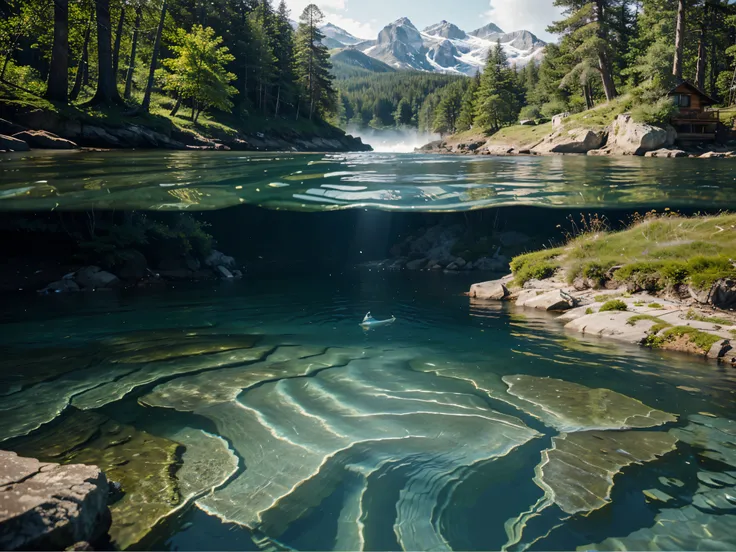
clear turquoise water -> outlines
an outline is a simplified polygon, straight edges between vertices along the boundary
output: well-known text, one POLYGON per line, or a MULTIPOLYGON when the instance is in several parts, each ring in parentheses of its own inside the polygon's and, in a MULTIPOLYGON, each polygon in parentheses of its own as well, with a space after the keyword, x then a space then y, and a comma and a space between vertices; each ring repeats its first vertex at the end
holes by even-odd
MULTIPOLYGON (((498 304, 475 304, 462 294, 475 277, 352 270, 185 285, 167 290, 6 299, 1 315, 0 343, 4 350, 0 410, 0 445, 22 450, 46 427, 65 428, 74 412, 96 413, 150 435, 174 440, 183 428, 203 430, 227 449, 235 463, 224 469, 212 447, 198 474, 207 483, 133 547, 170 550, 287 548, 304 549, 417 549, 496 550, 508 544, 511 550, 613 549, 733 549, 736 545, 734 484, 717 482, 736 474, 734 435, 735 370, 689 357, 567 334, 553 317, 498 304), (545 492, 533 481, 544 450, 563 433, 553 423, 484 390, 483 384, 513 374, 555 378, 589 388, 607 388, 679 417, 678 421, 640 431, 679 435, 676 449, 655 460, 625 467, 615 478, 609 504, 593 511, 570 515, 553 504, 528 517, 545 492), (224 344, 255 334, 274 361, 231 361, 215 367, 213 344, 224 344), (328 347, 330 358, 306 376, 292 370, 296 348, 315 359, 328 347), (378 319, 396 315, 395 325, 366 333, 357 325, 368 310, 378 319), (697 424, 705 419, 698 441, 682 437, 677 431, 697 424), (511 539, 504 525, 510 520, 523 519, 521 536, 511 539), (519 446, 492 456, 502 436, 519 446), (667 503, 646 497, 654 490, 668 495, 667 503), (471 370, 477 383, 462 378, 471 370)), ((189 458, 171 470, 186 496, 185 473, 189 458)), ((609 399, 598 397, 582 411, 606 410, 609 399)), ((90 446, 82 441, 71 457, 90 446)))
MULTIPOLYGON (((112 503, 114 545, 129 549, 472 550, 610 550, 728 550, 736 548, 736 371, 695 358, 567 333, 554 316, 505 305, 472 302, 463 294, 471 283, 493 275, 392 272, 343 268, 389 247, 390 220, 370 212, 318 224, 289 240, 309 220, 293 217, 280 229, 276 213, 253 221, 244 234, 244 209, 213 214, 227 251, 248 251, 267 266, 279 241, 292 243, 287 258, 304 248, 311 271, 250 274, 245 280, 70 295, 3 295, 0 316, 0 446, 49 461, 99 464, 124 490, 112 503), (396 324, 366 333, 358 325, 368 310, 379 320, 396 315, 396 324), (571 442, 575 453, 564 463, 560 451, 571 442), (337 236, 336 224, 352 225, 337 236)), ((37 153, 0 156, 0 211, 27 210, 146 209, 168 211, 214 210, 244 204, 291 211, 325 211, 357 208, 402 211, 452 211, 526 205, 572 209, 734 208, 735 160, 557 157, 455 157, 402 154, 245 154, 216 152, 37 153)), ((547 225, 538 210, 506 217, 527 216, 526 226, 547 225)))
POLYGON ((389 210, 420 211, 458 211, 510 205, 580 208, 736 207, 732 189, 736 181, 736 160, 658 159, 637 157, 609 158, 578 156, 529 157, 449 156, 386 153, 336 154, 245 154, 237 152, 137 152, 37 152, 6 155, 0 158, 0 210, 96 209, 207 210, 247 204, 276 209, 315 211, 368 207, 389 210))

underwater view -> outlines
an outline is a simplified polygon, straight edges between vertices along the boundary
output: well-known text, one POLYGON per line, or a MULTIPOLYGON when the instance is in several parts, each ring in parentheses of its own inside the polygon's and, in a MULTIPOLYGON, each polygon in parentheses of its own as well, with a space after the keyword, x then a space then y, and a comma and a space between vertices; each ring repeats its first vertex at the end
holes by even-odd
MULTIPOLYGON (((97 465, 118 490, 109 497, 111 549, 200 550, 725 550, 736 549, 736 372, 732 366, 700 357, 572 332, 548 312, 466 296, 471 285, 508 274, 508 261, 487 264, 472 244, 508 258, 563 240, 559 226, 584 211, 600 213, 614 225, 639 211, 674 209, 716 213, 734 206, 735 163, 639 158, 426 156, 415 154, 275 154, 223 152, 33 153, 0 157, 0 208, 3 212, 3 286, 0 319, 0 449, 46 463, 97 465), (144 253, 144 269, 125 286, 84 285, 79 274, 63 275, 75 259, 107 258, 123 243, 144 253), (193 278, 206 267, 195 255, 203 228, 229 256, 215 263, 231 276, 193 278), (475 254, 477 270, 459 270, 447 264, 410 271, 419 247, 451 250, 454 264, 475 254), (189 240, 186 252, 167 256, 185 233, 189 240), (83 292, 41 286, 55 278, 83 292), (133 240, 120 232, 135 225, 142 234, 133 240), (184 216, 197 220, 194 228, 177 226, 184 216), (55 259, 55 269, 32 260, 55 259), (441 234, 431 246, 417 243, 441 234), (83 247, 69 249, 84 234, 83 247)), ((125 280, 130 257, 107 267, 125 280)))

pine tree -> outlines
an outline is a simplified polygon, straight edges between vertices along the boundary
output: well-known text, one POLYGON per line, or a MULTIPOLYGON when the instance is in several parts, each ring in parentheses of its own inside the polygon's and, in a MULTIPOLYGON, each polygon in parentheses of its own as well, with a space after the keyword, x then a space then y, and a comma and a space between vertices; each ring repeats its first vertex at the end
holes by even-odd
POLYGON ((393 115, 395 121, 396 127, 402 127, 411 125, 413 117, 413 112, 411 104, 406 98, 402 98, 399 102, 393 115))
POLYGON ((461 132, 469 130, 472 128, 475 114, 475 98, 480 85, 480 73, 476 72, 475 76, 471 80, 462 98, 461 104, 461 109, 458 117, 457 126, 457 131, 461 132))
POLYGON ((274 53, 276 60, 277 77, 276 82, 276 94, 275 115, 279 114, 284 104, 293 105, 294 99, 295 78, 294 71, 294 33, 289 19, 291 14, 284 0, 280 1, 276 18, 276 40, 274 44, 274 53))
POLYGON ((250 37, 251 45, 253 82, 255 89, 255 104, 263 113, 267 111, 269 92, 275 81, 277 59, 274 55, 272 40, 273 31, 271 28, 273 16, 268 1, 264 0, 249 16, 250 37))
POLYGON ((463 91, 463 83, 456 83, 443 90, 443 96, 434 113, 434 119, 432 127, 432 131, 442 134, 457 132, 457 124, 462 107, 463 91))
POLYGON ((302 91, 304 103, 307 107, 310 121, 316 116, 323 117, 334 108, 336 96, 330 71, 331 67, 328 49, 322 43, 324 36, 319 29, 324 19, 324 13, 314 4, 309 4, 302 13, 296 36, 296 72, 298 81, 302 91))
POLYGON ((491 132, 495 132, 503 126, 515 122, 520 108, 517 101, 513 79, 513 73, 509 66, 506 55, 499 41, 490 51, 475 99, 476 107, 474 125, 491 132))
POLYGON ((591 2, 585 2, 581 0, 555 0, 553 5, 565 8, 565 19, 554 23, 548 28, 549 32, 570 36, 577 44, 575 52, 577 56, 577 63, 573 69, 576 74, 570 74, 571 79, 594 68, 599 73, 607 100, 612 100, 618 95, 614 81, 612 60, 613 56, 613 43, 612 20, 620 0, 595 0, 591 2))
POLYGON ((111 40, 110 0, 95 0, 97 28, 98 54, 98 74, 97 89, 95 94, 91 101, 92 104, 122 104, 122 100, 117 89, 116 79, 116 75, 113 71, 111 40))

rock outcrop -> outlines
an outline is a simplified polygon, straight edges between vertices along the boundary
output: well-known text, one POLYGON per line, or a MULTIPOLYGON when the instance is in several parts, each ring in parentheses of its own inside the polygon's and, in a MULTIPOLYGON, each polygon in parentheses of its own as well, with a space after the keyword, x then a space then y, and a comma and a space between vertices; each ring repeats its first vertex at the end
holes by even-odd
POLYGON ((722 310, 714 317, 713 307, 729 309, 736 305, 736 281, 728 279, 719 280, 708 290, 689 289, 694 300, 687 301, 677 298, 666 299, 643 293, 630 294, 625 288, 609 291, 578 287, 553 277, 545 280, 529 280, 522 289, 514 288, 512 275, 502 279, 472 285, 468 295, 475 300, 509 301, 520 307, 532 308, 538 310, 563 312, 557 318, 567 329, 584 334, 635 344, 687 353, 736 365, 736 350, 731 344, 736 331, 736 315, 722 310), (709 307, 699 307, 695 301, 709 307))
POLYGON ((634 121, 630 114, 621 114, 608 129, 608 140, 604 149, 588 153, 592 155, 644 155, 649 152, 673 146, 676 138, 676 131, 670 126, 660 127, 634 121))
POLYGON ((595 131, 587 129, 580 129, 564 130, 564 129, 555 132, 546 137, 542 142, 532 148, 530 152, 538 154, 549 154, 553 153, 564 154, 583 154, 601 148, 605 142, 605 133, 600 131, 595 131))
POLYGON ((0 451, 0 549, 7 550, 23 549, 34 550, 64 550, 80 542, 94 543, 106 535, 111 521, 108 505, 109 486, 105 475, 97 467, 78 464, 62 465, 51 463, 44 463, 34 459, 20 457, 14 452, 0 451))
POLYGON ((120 285, 120 281, 118 277, 111 273, 103 270, 96 266, 89 266, 81 269, 77 272, 74 278, 77 284, 86 289, 98 289, 113 288, 120 285))

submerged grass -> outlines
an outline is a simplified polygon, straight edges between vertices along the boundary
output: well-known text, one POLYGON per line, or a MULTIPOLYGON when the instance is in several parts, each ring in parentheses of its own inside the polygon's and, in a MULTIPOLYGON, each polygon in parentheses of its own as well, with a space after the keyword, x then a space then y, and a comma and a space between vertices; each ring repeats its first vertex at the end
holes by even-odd
POLYGON ((565 247, 537 252, 514 258, 511 269, 522 284, 532 274, 551 274, 562 269, 569 282, 580 276, 599 282, 610 277, 621 284, 632 284, 628 287, 656 292, 678 284, 689 284, 700 289, 706 289, 721 278, 736 277, 734 262, 736 258, 736 214, 726 214, 704 217, 686 217, 666 214, 660 216, 652 215, 635 223, 624 231, 587 233, 572 239, 565 247))

